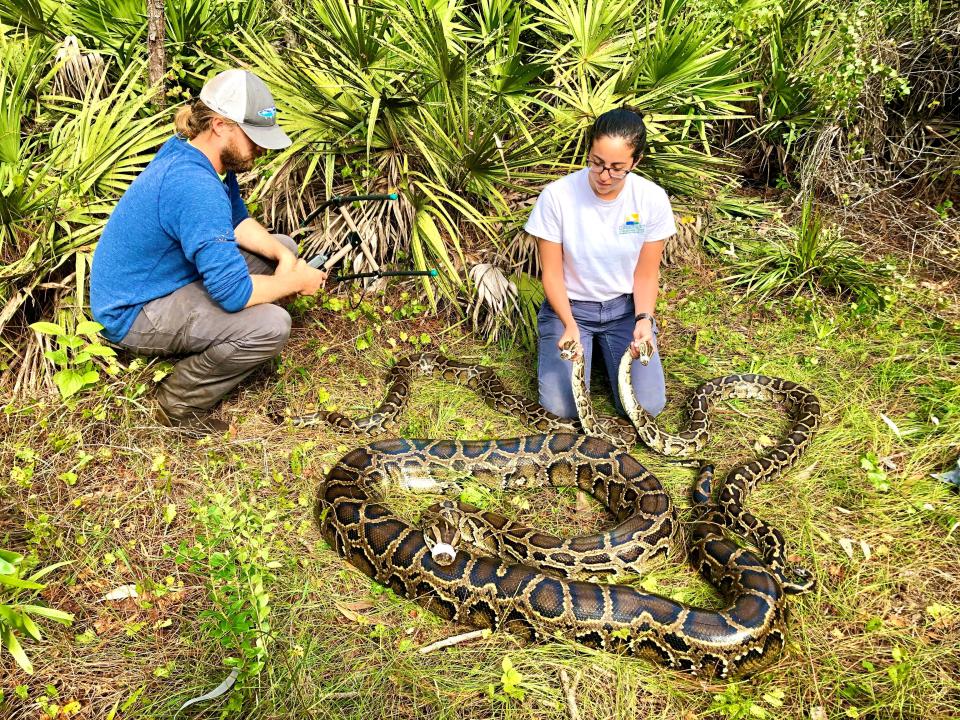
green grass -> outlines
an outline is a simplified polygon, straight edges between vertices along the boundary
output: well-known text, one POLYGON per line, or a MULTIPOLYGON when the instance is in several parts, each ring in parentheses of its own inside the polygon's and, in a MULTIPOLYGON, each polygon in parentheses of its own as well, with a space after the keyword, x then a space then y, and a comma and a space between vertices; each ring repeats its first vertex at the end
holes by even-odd
MULTIPOLYGON (((764 372, 801 382, 820 395, 825 415, 818 437, 794 470, 753 494, 750 509, 785 531, 793 557, 818 575, 816 591, 790 600, 789 649, 779 662, 750 681, 708 684, 646 663, 563 643, 528 645, 504 633, 423 656, 416 649, 463 630, 378 587, 327 548, 311 522, 313 489, 324 472, 360 440, 317 428, 275 427, 265 415, 267 404, 289 403, 296 412, 321 403, 349 413, 368 413, 379 401, 390 356, 416 349, 409 338, 430 335, 429 347, 495 367, 510 387, 535 398, 534 359, 516 349, 480 345, 422 312, 384 315, 373 302, 356 312, 304 308, 277 374, 260 376, 224 404, 236 435, 202 441, 181 438, 150 423, 146 396, 122 390, 152 384, 155 364, 124 372, 68 409, 52 398, 11 399, 3 416, 0 546, 35 555, 40 562, 75 561, 43 591, 43 602, 76 615, 73 627, 46 626, 46 642, 25 644, 37 671, 30 677, 0 656, 1 715, 37 718, 39 708, 79 701, 81 717, 166 718, 185 700, 215 687, 229 672, 224 659, 257 650, 248 642, 262 638, 263 670, 243 677, 231 696, 183 713, 204 717, 282 718, 298 717, 565 718, 569 715, 559 670, 575 681, 579 714, 585 718, 948 718, 960 715, 960 578, 955 567, 960 536, 960 497, 928 476, 956 455, 960 432, 957 312, 912 277, 897 283, 889 309, 878 315, 856 314, 848 305, 803 299, 739 305, 717 271, 667 270, 659 316, 669 399, 665 425, 681 423, 683 400, 698 382, 730 372, 764 372), (219 622, 251 614, 242 598, 264 597, 266 630, 231 633, 219 622), (137 582, 140 599, 102 601, 105 592, 137 582), (214 547, 216 534, 227 564, 211 550, 190 563, 177 548, 214 547), (237 530, 216 517, 226 508, 248 523, 237 530), (503 658, 509 658, 520 677, 504 688, 503 658), (262 591, 242 585, 255 570, 264 582, 262 591), (64 475, 88 455, 72 485, 64 475), (228 608, 230 587, 239 592, 240 607, 228 608), (878 468, 870 475, 860 464, 873 456, 878 468), (358 352, 357 340, 368 336, 375 342, 358 352)), ((401 422, 401 433, 409 437, 508 437, 526 432, 517 421, 490 410, 471 391, 420 378, 401 422)), ((757 436, 782 433, 787 420, 779 410, 739 401, 718 406, 712 441, 703 453, 722 473, 752 453, 757 436)), ((603 525, 603 514, 576 514, 572 492, 525 492, 526 510, 502 492, 491 493, 491 506, 558 533, 583 532, 603 525)), ((643 585, 689 602, 717 603, 710 590, 686 565, 672 559, 655 562, 643 585)), ((665 484, 684 513, 693 472, 639 448, 636 454, 665 484)), ((393 498, 411 519, 435 497, 393 498)))

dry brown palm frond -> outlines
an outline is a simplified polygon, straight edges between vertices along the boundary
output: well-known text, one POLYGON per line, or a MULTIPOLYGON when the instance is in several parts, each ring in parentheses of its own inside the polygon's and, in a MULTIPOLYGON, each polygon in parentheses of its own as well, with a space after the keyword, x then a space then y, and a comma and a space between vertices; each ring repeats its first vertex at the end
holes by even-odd
POLYGON ((684 265, 700 265, 702 258, 700 250, 702 237, 706 227, 706 217, 702 214, 695 214, 691 212, 674 212, 674 216, 677 233, 665 240, 662 258, 663 266, 684 265))
POLYGON ((59 47, 55 56, 55 63, 59 66, 53 80, 52 90, 54 94, 82 99, 95 90, 100 98, 105 97, 110 90, 102 80, 106 70, 106 65, 102 56, 96 52, 83 52, 76 37, 69 34, 59 47))
MULTIPOLYGON (((309 157, 305 154, 295 154, 287 158, 276 172, 262 182, 256 193, 265 204, 262 210, 265 223, 276 231, 289 233, 300 243, 300 256, 309 259, 321 253, 332 259, 330 266, 341 265, 353 272, 375 270, 395 259, 397 250, 407 252, 414 210, 408 199, 402 195, 395 201, 354 204, 328 208, 305 224, 304 220, 329 197, 368 193, 385 193, 393 191, 397 184, 389 179, 395 175, 388 170, 379 177, 376 184, 359 190, 351 184, 340 184, 326 191, 315 181, 304 183, 304 178, 311 174, 309 157), (359 244, 351 245, 348 238, 352 232, 361 239, 359 244)), ((257 178, 252 174, 241 180, 255 182, 257 178)))
MULTIPOLYGON (((929 267, 954 275, 960 265, 960 222, 925 202, 918 190, 918 176, 912 173, 920 161, 897 168, 868 156, 856 158, 852 152, 850 134, 841 128, 832 124, 820 131, 804 166, 802 187, 808 192, 816 190, 823 199, 833 198, 831 215, 847 227, 864 229, 864 240, 880 234, 885 240, 887 246, 875 248, 880 254, 898 246, 911 257, 922 259, 929 267)), ((960 167, 960 154, 942 156, 940 168, 960 167)))
POLYGON ((516 284, 511 281, 500 265, 490 262, 474 264, 469 270, 469 274, 476 290, 472 303, 471 316, 475 330, 488 339, 495 339, 504 327, 513 327, 518 311, 518 290, 516 284))

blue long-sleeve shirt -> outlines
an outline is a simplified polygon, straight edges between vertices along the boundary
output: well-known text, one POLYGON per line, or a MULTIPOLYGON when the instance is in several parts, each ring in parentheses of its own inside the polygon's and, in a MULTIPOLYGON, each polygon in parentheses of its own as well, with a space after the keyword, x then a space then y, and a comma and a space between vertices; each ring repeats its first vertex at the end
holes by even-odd
POLYGON ((176 135, 164 144, 153 159, 122 196, 106 224, 94 254, 90 282, 90 303, 94 319, 105 327, 103 333, 110 341, 122 341, 144 304, 200 279, 210 296, 228 313, 243 309, 252 294, 252 279, 236 242, 234 228, 249 216, 234 173, 230 171, 222 181, 207 157, 181 137, 176 135))

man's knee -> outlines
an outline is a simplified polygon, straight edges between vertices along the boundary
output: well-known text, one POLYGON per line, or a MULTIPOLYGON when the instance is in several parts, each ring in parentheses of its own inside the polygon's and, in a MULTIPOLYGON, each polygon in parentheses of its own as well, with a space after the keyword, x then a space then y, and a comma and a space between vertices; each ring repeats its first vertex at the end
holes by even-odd
POLYGON ((256 351, 266 356, 275 356, 281 351, 288 341, 291 331, 292 320, 288 312, 283 308, 277 305, 266 303, 245 310, 249 315, 248 322, 249 332, 237 340, 239 344, 256 351))
POLYGON ((268 338, 274 342, 278 351, 284 347, 290 336, 292 324, 292 320, 290 315, 284 308, 271 304, 265 306, 268 310, 265 325, 265 330, 268 338))
POLYGON ((273 237, 296 255, 299 255, 299 250, 298 243, 290 236, 283 234, 273 234, 273 237))

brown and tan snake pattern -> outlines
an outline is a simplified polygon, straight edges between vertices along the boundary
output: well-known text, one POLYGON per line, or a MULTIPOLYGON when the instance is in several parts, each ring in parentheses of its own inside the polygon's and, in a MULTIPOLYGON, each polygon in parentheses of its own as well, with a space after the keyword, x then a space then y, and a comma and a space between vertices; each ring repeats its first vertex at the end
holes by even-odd
MULTIPOLYGON (((341 555, 374 579, 446 618, 471 625, 512 631, 534 640, 564 636, 606 650, 636 654, 697 675, 725 677, 748 674, 776 659, 784 643, 786 614, 782 536, 746 512, 742 504, 749 490, 794 463, 816 427, 820 412, 812 393, 788 381, 752 375, 720 377, 701 386, 693 398, 690 427, 676 437, 658 433, 635 407, 625 404, 638 428, 634 433, 660 451, 696 452, 707 438, 710 404, 723 397, 755 397, 786 402, 795 424, 783 442, 759 460, 746 463, 729 474, 715 503, 711 498, 712 467, 703 467, 694 495, 694 519, 686 528, 686 548, 691 562, 728 602, 722 610, 699 609, 630 587, 581 579, 595 575, 639 572, 649 558, 668 552, 681 536, 673 505, 657 479, 623 449, 623 436, 594 437, 590 417, 586 434, 579 434, 580 424, 564 420, 506 390, 490 369, 425 354, 402 361, 393 372, 386 401, 371 415, 356 421, 332 412, 291 418, 295 424, 329 423, 344 431, 369 432, 390 427, 401 412, 414 366, 476 389, 493 406, 516 415, 543 434, 506 440, 476 441, 390 439, 376 442, 349 452, 331 469, 318 490, 314 513, 323 535, 341 555), (598 534, 567 539, 558 538, 450 500, 429 509, 419 527, 400 517, 381 500, 389 484, 412 489, 443 490, 444 483, 433 478, 449 471, 498 480, 504 488, 541 484, 576 487, 590 493, 611 512, 618 524, 598 534), (725 537, 731 527, 746 534, 763 554, 763 559, 725 537)), ((788 589, 803 590, 806 578, 787 580, 788 589)), ((575 382, 575 396, 586 392, 584 384, 575 382)))

